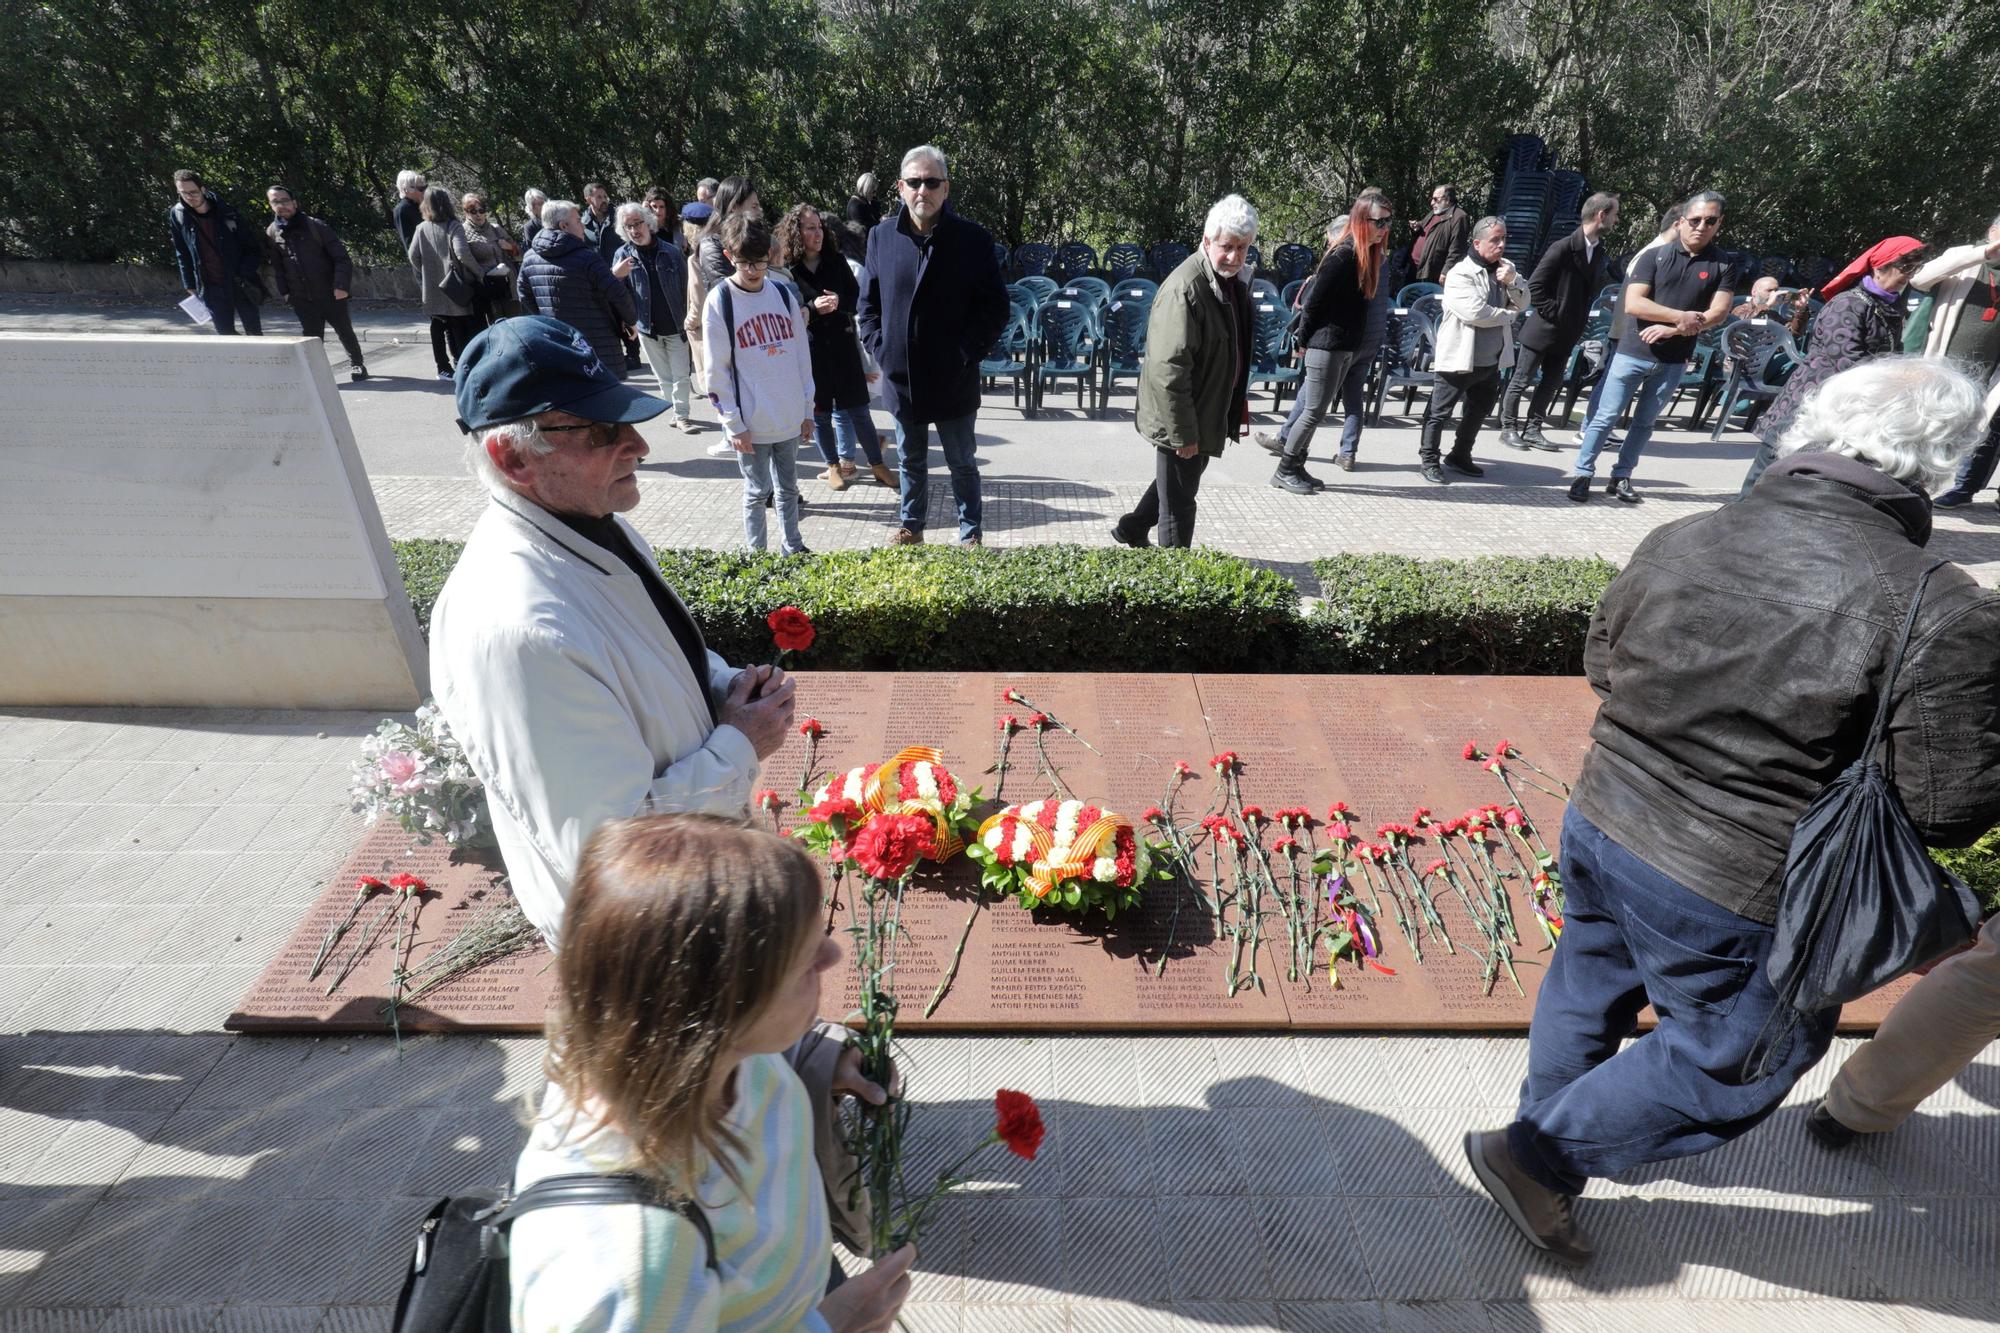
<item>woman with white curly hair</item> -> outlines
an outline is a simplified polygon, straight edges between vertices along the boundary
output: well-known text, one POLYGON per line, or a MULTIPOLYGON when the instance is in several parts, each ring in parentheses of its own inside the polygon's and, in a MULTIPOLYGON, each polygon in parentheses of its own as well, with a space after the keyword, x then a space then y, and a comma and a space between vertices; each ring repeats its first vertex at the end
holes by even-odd
POLYGON ((1531 1246, 1573 1264, 1593 1254, 1570 1209, 1588 1180, 1721 1146, 1761 1123, 1829 1047, 1838 1008, 1807 1016, 1750 1078, 1745 1063, 1781 1001, 1766 972, 1794 825, 1823 787, 1858 759, 1886 689, 1884 769, 1928 846, 1967 846, 2000 819, 2000 598, 1923 549, 1931 534, 1930 490, 1947 482, 1981 427, 1981 390, 1945 361, 1885 356, 1830 377, 1802 405, 1771 466, 1744 500, 1655 528, 1604 594, 1585 641, 1585 673, 1601 701, 1584 765, 1560 831, 1565 926, 1532 1017, 1528 1074, 1511 1124, 1466 1136, 1465 1149, 1478 1179, 1531 1246), (1890 664, 1920 582, 1931 567, 1899 671, 1890 664), (1628 1043, 1648 1002, 1658 1015, 1655 1030, 1628 1043))

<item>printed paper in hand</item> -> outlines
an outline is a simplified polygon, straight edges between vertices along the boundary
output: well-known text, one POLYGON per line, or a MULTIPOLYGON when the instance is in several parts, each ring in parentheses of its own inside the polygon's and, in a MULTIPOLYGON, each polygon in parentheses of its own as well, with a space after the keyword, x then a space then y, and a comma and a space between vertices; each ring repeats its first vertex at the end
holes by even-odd
POLYGON ((212 322, 211 312, 198 295, 189 295, 178 307, 196 324, 207 324, 212 322))

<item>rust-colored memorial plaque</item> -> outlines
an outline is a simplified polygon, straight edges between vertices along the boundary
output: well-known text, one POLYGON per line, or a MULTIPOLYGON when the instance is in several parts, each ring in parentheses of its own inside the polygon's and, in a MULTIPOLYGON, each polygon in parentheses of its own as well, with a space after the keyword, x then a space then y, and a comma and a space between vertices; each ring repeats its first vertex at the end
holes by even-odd
MULTIPOLYGON (((1335 799, 1347 802, 1364 837, 1426 805, 1442 820, 1507 796, 1497 777, 1460 757, 1467 740, 1487 750, 1504 738, 1550 772, 1575 780, 1597 700, 1580 678, 801 672, 798 716, 823 723, 812 786, 913 745, 934 746, 963 786, 983 789, 983 812, 1053 794, 1030 732, 1013 737, 1006 774, 994 773, 1001 717, 1043 709, 1072 726, 1096 751, 1059 729, 1042 737, 1051 763, 1073 794, 1132 818, 1165 799, 1177 759, 1197 769, 1176 804, 1183 824, 1203 814, 1216 789, 1207 758, 1226 749, 1241 757, 1243 798, 1268 810, 1303 805, 1319 818, 1335 799), (1004 701, 1011 687, 1033 706, 1004 701)), ((1311 976, 1286 976, 1286 924, 1271 903, 1254 963, 1261 986, 1225 991, 1226 939, 1218 939, 1208 909, 1186 886, 1152 885, 1144 906, 1111 922, 997 901, 980 902, 977 866, 963 857, 922 867, 905 893, 895 973, 900 1030, 1422 1029, 1526 1030, 1550 953, 1514 875, 1508 879, 1520 942, 1510 950, 1521 991, 1503 968, 1485 988, 1483 937, 1451 891, 1434 896, 1455 952, 1425 931, 1420 965, 1391 914, 1376 920, 1391 977, 1343 963, 1336 989, 1319 949, 1311 976), (929 1018, 923 1014, 971 916, 958 975, 929 1018)), ((393 932, 387 929, 330 998, 325 986, 375 909, 371 904, 317 982, 304 980, 327 926, 347 911, 357 876, 409 870, 431 884, 410 956, 418 963, 496 894, 496 861, 453 860, 442 845, 412 848, 394 825, 375 827, 226 1025, 241 1031, 384 1029, 393 932)), ((540 949, 462 978, 399 1010, 403 1030, 539 1030, 554 978, 540 949)), ((757 822, 789 830, 797 820, 806 741, 796 733, 765 763, 760 783, 786 802, 775 820, 760 810, 757 822)), ((1843 1029, 1874 1028, 1907 980, 1845 1009, 1843 1029)), ((1562 802, 1523 786, 1516 788, 1552 848, 1558 839, 1562 802)), ((828 925, 845 941, 861 882, 850 874, 828 904, 828 925)), ((841 968, 842 995, 825 997, 827 1014, 854 1008, 853 971, 841 968)))
MULTIPOLYGON (((428 885, 406 944, 410 965, 417 965, 503 893, 497 851, 457 855, 443 842, 417 846, 394 822, 378 821, 332 879, 327 890, 223 1025, 229 1030, 247 1032, 320 1031, 387 1031, 391 1027, 387 1010, 396 934, 393 910, 371 938, 369 932, 390 895, 378 891, 366 904, 316 979, 306 979, 329 928, 347 916, 359 877, 413 873, 428 885), (328 988, 356 948, 365 944, 352 967, 329 996, 328 988)), ((397 1022, 403 1032, 462 1030, 505 1032, 540 1032, 554 982, 551 954, 539 947, 456 979, 397 1009, 397 1022)))

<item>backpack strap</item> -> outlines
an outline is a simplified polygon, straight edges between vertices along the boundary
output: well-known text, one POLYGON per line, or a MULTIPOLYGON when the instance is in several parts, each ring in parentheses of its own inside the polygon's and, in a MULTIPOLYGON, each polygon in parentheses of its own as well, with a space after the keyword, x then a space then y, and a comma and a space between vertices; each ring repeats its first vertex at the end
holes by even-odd
POLYGON ((1873 757, 1881 744, 1885 732, 1892 702, 1894 686, 1903 664, 1926 588, 1931 576, 1948 561, 1936 561, 1923 571, 1909 605, 1903 625, 1883 683, 1877 709, 1862 754, 1864 759, 1873 757))
POLYGON ((636 1204, 675 1212, 695 1227, 703 1238, 707 1269, 719 1272, 713 1229, 703 1210, 692 1200, 668 1199, 653 1180, 635 1173, 598 1174, 584 1173, 553 1176, 538 1181, 511 1198, 501 1201, 479 1218, 487 1226, 504 1230, 522 1215, 542 1208, 592 1204, 636 1204))

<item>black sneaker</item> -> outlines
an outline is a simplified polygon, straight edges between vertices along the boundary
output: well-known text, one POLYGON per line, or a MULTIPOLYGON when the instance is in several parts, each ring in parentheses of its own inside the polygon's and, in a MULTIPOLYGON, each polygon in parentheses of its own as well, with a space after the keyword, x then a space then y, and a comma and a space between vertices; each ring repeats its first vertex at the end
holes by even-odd
POLYGON ((1574 478, 1569 485, 1567 493, 1570 500, 1579 503, 1587 502, 1590 497, 1590 486, 1592 479, 1590 475, 1581 475, 1574 478))
POLYGON ((1525 437, 1523 433, 1509 427, 1502 430, 1500 440, 1503 446, 1524 452, 1532 447, 1525 437))
POLYGON ((1470 477, 1482 477, 1485 473, 1485 469, 1474 462, 1469 456, 1462 458, 1448 454, 1443 461, 1443 466, 1451 471, 1470 477))
POLYGON ((1842 1150, 1852 1145, 1860 1135, 1861 1131, 1854 1130, 1833 1116, 1823 1099, 1812 1110, 1806 1123, 1806 1128, 1811 1137, 1824 1147, 1831 1150, 1842 1150))
POLYGON ((1424 481, 1437 485, 1445 485, 1450 484, 1438 464, 1429 464, 1421 468, 1420 475, 1424 481))
POLYGON ((1953 508, 1969 505, 1974 497, 1962 491, 1954 489, 1940 493, 1932 499, 1933 508, 1953 508))
POLYGON ((437 379, 447 381, 453 381, 455 377, 453 371, 444 369, 437 371, 437 379))
POLYGON ((1137 539, 1133 539, 1120 527, 1114 524, 1109 530, 1110 534, 1115 541, 1122 545, 1136 549, 1144 549, 1152 546, 1151 540, 1143 536, 1137 539))
POLYGON ((1310 480, 1300 471, 1280 467, 1271 477, 1269 484, 1273 487, 1287 490, 1295 494, 1311 496, 1316 491, 1310 480))
POLYGON ((1641 497, 1636 494, 1628 478, 1612 478, 1607 484, 1605 490, 1607 494, 1626 504, 1637 504, 1642 503, 1641 497))
POLYGON ((352 382, 363 382, 370 378, 369 373, 364 366, 357 365, 351 369, 350 378, 352 382))
POLYGON ((1334 461, 1336 467, 1347 472, 1353 472, 1356 468, 1356 459, 1354 455, 1347 453, 1338 453, 1334 461))

